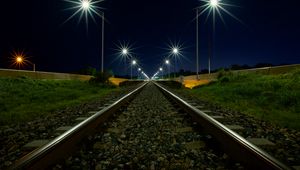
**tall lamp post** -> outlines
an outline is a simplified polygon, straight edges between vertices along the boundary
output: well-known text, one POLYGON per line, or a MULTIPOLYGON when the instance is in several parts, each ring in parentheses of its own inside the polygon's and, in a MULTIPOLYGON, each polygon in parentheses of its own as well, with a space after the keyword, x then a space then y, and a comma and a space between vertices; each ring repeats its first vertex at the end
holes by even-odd
MULTIPOLYGON (((224 17, 223 17, 221 12, 223 12, 230 16, 241 23, 244 24, 242 21, 226 9, 225 10, 224 6, 236 6, 234 5, 225 3, 223 0, 199 0, 206 3, 197 8, 197 18, 196 16, 197 31, 196 35, 197 37, 196 42, 197 40, 197 49, 198 47, 198 17, 202 15, 203 13, 207 12, 207 19, 212 14, 213 21, 212 24, 213 24, 212 27, 213 30, 211 36, 212 34, 211 43, 211 48, 210 53, 208 59, 208 66, 209 74, 211 71, 211 59, 213 56, 213 50, 215 35, 216 16, 217 15, 219 15, 220 18, 225 25, 224 17), (200 11, 200 15, 199 13, 200 11)), ((197 51, 198 53, 198 48, 197 51)), ((198 54, 197 57, 198 59, 198 54)))
MULTIPOLYGON (((104 44, 105 36, 104 38, 105 24, 105 19, 104 12, 100 12, 103 14, 101 15, 102 21, 102 40, 101 45, 102 43, 101 50, 101 71, 103 74, 104 70, 104 44)), ((97 14, 98 14, 95 10, 93 6, 93 2, 90 1, 92 0, 82 0, 81 3, 81 8, 87 13, 91 14, 91 11, 97 14)))
POLYGON ((163 68, 161 66, 159 69, 160 73, 161 71, 162 79, 164 79, 163 74, 163 68))
POLYGON ((168 69, 168 77, 170 80, 170 62, 167 58, 167 60, 165 60, 165 64, 167 65, 168 69))
MULTIPOLYGON (((173 55, 177 56, 179 53, 179 49, 175 47, 175 48, 172 49, 172 51, 173 55)), ((176 60, 175 58, 174 62, 175 62, 174 73, 174 77, 175 79, 177 66, 176 60)))
POLYGON ((142 72, 142 69, 140 68, 138 68, 138 79, 140 79, 142 77, 140 73, 142 72))
POLYGON ((137 61, 136 60, 132 60, 131 65, 131 81, 132 79, 133 75, 132 71, 133 72, 132 70, 133 66, 137 64, 137 61))
POLYGON ((104 42, 105 38, 104 35, 105 37, 104 33, 105 29, 105 24, 104 26, 105 22, 105 19, 104 12, 102 12, 102 49, 101 64, 101 71, 103 74, 104 70, 104 42))
POLYGON ((123 48, 121 51, 122 56, 125 56, 125 72, 127 72, 126 69, 127 71, 126 66, 127 65, 126 62, 127 56, 129 55, 128 50, 127 48, 123 48))
POLYGON ((86 20, 86 25, 88 28, 88 16, 91 16, 93 20, 95 20, 93 14, 95 14, 100 17, 102 18, 102 35, 101 60, 101 71, 103 74, 104 70, 104 35, 105 21, 104 12, 97 10, 101 8, 99 7, 97 7, 96 4, 101 2, 104 0, 98 0, 94 1, 90 0, 63 0, 65 1, 73 4, 75 6, 67 9, 77 9, 74 13, 74 14, 69 17, 64 23, 65 23, 71 19, 76 15, 78 14, 80 15, 80 19, 79 21, 83 18, 87 19, 86 20))
POLYGON ((197 7, 196 14, 196 75, 197 73, 196 78, 198 81, 199 77, 199 10, 197 7))

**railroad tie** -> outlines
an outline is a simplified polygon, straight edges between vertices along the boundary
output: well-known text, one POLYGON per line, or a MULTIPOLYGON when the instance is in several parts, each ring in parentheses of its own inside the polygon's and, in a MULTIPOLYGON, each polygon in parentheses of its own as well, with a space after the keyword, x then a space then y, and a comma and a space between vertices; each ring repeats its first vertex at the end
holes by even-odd
POLYGON ((267 139, 263 138, 247 138, 246 140, 253 144, 257 146, 275 146, 275 144, 267 139))
POLYGON ((36 140, 32 141, 23 146, 23 148, 21 149, 27 150, 31 150, 41 147, 50 142, 50 140, 36 140))

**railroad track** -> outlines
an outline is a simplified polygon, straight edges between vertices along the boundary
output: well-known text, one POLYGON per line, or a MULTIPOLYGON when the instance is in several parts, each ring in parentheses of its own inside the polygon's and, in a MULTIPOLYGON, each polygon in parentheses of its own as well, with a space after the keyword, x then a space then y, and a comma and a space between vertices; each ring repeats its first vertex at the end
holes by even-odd
POLYGON ((11 169, 69 169, 67 168, 79 169, 83 167, 90 169, 159 169, 203 169, 207 168, 220 169, 290 169, 237 134, 203 112, 180 98, 160 85, 154 82, 144 83, 144 84, 82 122, 44 146, 39 148, 17 161, 11 169))

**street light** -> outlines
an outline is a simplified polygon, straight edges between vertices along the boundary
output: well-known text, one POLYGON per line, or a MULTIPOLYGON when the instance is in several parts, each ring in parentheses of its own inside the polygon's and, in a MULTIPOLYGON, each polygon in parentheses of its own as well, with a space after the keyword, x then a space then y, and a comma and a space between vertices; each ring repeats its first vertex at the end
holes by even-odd
MULTIPOLYGON (((196 52, 197 54, 197 65, 198 63, 198 40, 198 17, 205 13, 207 10, 207 19, 212 13, 213 21, 213 27, 211 45, 212 43, 211 52, 211 53, 208 58, 208 65, 209 75, 211 71, 211 57, 213 57, 213 45, 215 30, 216 19, 216 15, 218 15, 223 23, 226 25, 224 19, 224 18, 221 12, 223 12, 230 16, 239 22, 243 24, 244 24, 242 21, 226 9, 225 8, 224 6, 231 6, 231 7, 235 6, 235 5, 224 3, 223 1, 219 0, 199 0, 201 1, 205 3, 205 4, 197 8, 197 15, 196 20, 197 28, 197 36, 196 40, 197 48, 196 52), (199 13, 199 9, 201 9, 200 14, 199 13)), ((198 65, 197 68, 199 68, 198 65)))
POLYGON ((162 79, 164 78, 163 75, 163 68, 161 66, 159 69, 160 73, 161 71, 162 79))
POLYGON ((128 53, 128 49, 124 48, 123 50, 122 48, 122 53, 123 55, 127 55, 128 53))
POLYGON ((34 72, 36 71, 35 66, 35 64, 26 59, 25 55, 22 53, 16 53, 15 51, 13 58, 14 56, 14 65, 17 65, 20 70, 20 66, 24 64, 27 65, 28 63, 31 64, 34 72))
POLYGON ((141 68, 138 68, 138 78, 139 80, 142 76, 141 75, 141 71, 143 73, 141 68))
POLYGON ((170 80, 170 61, 169 60, 165 60, 165 64, 167 65, 168 69, 168 77, 170 80))
POLYGON ((22 63, 23 62, 23 58, 19 56, 16 58, 16 62, 18 63, 22 63))
POLYGON ((90 7, 90 1, 86 0, 82 0, 82 4, 81 4, 83 9, 86 10, 88 10, 90 7))
POLYGON ((132 71, 132 67, 137 64, 137 61, 136 60, 132 60, 131 65, 131 81, 132 79, 132 73, 133 75, 132 71))
POLYGON ((96 6, 96 4, 105 1, 103 0, 94 0, 96 1, 88 0, 63 0, 65 1, 73 4, 74 6, 67 9, 68 10, 78 9, 63 23, 65 23, 72 19, 75 15, 80 14, 79 23, 83 17, 83 15, 86 20, 86 26, 88 29, 88 16, 92 16, 91 17, 95 22, 95 18, 93 14, 94 14, 102 18, 102 34, 101 59, 101 71, 103 74, 104 70, 104 38, 105 21, 104 12, 100 11, 99 12, 100 7, 96 6))
POLYGON ((199 77, 199 17, 198 12, 199 14, 199 10, 197 7, 196 14, 196 78, 198 81, 199 77))
POLYGON ((180 55, 180 52, 178 47, 173 47, 172 52, 172 53, 175 57, 174 63, 175 62, 174 73, 174 77, 175 79, 175 75, 177 67, 176 56, 180 55))
MULTIPOLYGON (((122 62, 124 60, 125 65, 124 66, 124 72, 126 75, 127 71, 127 59, 133 58, 132 57, 130 47, 131 46, 121 44, 119 45, 117 45, 118 51, 118 56, 122 58, 122 62)), ((131 60, 128 61, 132 62, 131 60)), ((130 65, 132 64, 131 62, 130 65)))
MULTIPOLYGON (((213 21, 213 30, 211 42, 211 55, 209 55, 208 62, 208 71, 210 75, 211 72, 211 59, 213 56, 213 50, 214 50, 213 46, 215 27, 215 21, 213 21)), ((211 0, 209 1, 209 5, 213 10, 213 15, 215 15, 215 11, 217 8, 218 13, 219 11, 217 7, 219 6, 219 1, 221 0, 211 0)))
POLYGON ((219 4, 219 0, 210 0, 210 6, 213 7, 217 7, 219 4))
POLYGON ((179 51, 178 48, 173 48, 173 52, 174 54, 178 54, 179 51))

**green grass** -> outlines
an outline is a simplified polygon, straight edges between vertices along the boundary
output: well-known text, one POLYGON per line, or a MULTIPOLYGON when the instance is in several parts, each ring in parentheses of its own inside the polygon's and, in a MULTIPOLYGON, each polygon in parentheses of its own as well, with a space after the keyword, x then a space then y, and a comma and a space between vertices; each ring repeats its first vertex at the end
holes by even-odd
POLYGON ((115 90, 117 90, 111 86, 98 84, 98 85, 80 81, 60 80, 36 80, 28 78, 0 78, 0 125, 4 125, 13 122, 18 122, 31 120, 36 117, 51 113, 53 111, 67 107, 76 105, 84 102, 88 102, 102 97, 106 94, 115 90))
POLYGON ((284 127, 300 129, 300 70, 296 70, 285 74, 273 75, 267 75, 251 73, 226 73, 219 77, 218 81, 212 83, 189 91, 193 95, 211 103, 243 113, 259 118, 284 127))

